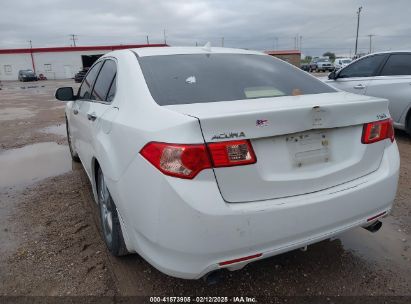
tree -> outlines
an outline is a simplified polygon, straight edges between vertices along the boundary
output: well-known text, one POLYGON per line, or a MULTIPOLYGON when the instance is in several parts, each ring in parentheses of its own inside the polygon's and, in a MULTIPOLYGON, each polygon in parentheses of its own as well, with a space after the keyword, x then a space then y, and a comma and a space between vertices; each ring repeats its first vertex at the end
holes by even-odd
POLYGON ((312 59, 312 56, 305 56, 305 58, 303 60, 304 63, 310 63, 312 59))
POLYGON ((324 53, 323 56, 325 57, 329 57, 331 61, 334 61, 336 57, 337 56, 333 53, 328 51, 324 53))

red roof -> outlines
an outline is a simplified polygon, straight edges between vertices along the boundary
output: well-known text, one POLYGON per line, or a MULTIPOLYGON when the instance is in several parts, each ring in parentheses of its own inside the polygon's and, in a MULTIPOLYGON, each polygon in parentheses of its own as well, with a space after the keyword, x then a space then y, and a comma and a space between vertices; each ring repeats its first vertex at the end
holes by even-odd
POLYGON ((97 46, 87 46, 65 47, 57 47, 37 48, 33 48, 11 49, 0 49, 0 54, 8 54, 31 53, 55 52, 62 52, 85 51, 96 51, 111 50, 111 51, 115 50, 135 48, 152 47, 162 47, 169 46, 166 44, 142 44, 144 45, 136 44, 129 44, 127 45, 119 45, 97 46))
POLYGON ((301 51, 299 50, 273 50, 269 51, 264 51, 266 54, 275 56, 276 55, 301 55, 301 51))

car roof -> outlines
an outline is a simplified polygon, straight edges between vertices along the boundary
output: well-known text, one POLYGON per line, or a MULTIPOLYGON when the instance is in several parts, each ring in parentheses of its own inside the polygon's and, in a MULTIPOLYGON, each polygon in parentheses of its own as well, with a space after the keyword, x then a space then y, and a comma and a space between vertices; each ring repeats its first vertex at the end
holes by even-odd
POLYGON ((358 58, 356 59, 359 59, 375 55, 382 54, 394 54, 407 53, 411 53, 411 50, 398 50, 396 51, 388 51, 376 52, 368 54, 358 58))
POLYGON ((149 56, 171 55, 192 54, 211 54, 215 53, 222 54, 244 54, 263 55, 267 55, 263 53, 256 51, 230 48, 214 47, 206 48, 208 47, 146 47, 142 48, 129 49, 134 52, 140 57, 149 56))
POLYGON ((383 54, 387 54, 402 53, 411 53, 411 50, 400 50, 392 51, 393 50, 389 51, 375 52, 367 55, 383 54))
POLYGON ((352 63, 353 63, 361 59, 363 59, 372 56, 382 54, 396 54, 407 53, 411 53, 411 50, 399 50, 395 51, 388 51, 376 52, 372 53, 359 57, 352 61, 352 63))

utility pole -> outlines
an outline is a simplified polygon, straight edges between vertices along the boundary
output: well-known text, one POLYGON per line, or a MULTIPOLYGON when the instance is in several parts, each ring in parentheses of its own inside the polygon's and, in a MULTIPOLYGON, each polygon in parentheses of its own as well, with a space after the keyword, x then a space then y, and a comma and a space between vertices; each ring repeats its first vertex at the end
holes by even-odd
POLYGON ((72 37, 69 39, 73 41, 73 47, 76 47, 76 43, 77 37, 76 39, 77 35, 73 34, 68 35, 72 37))
POLYGON ((166 35, 166 30, 164 28, 163 32, 164 42, 164 44, 167 44, 166 35))
POLYGON ((357 55, 358 45, 358 36, 359 32, 360 16, 362 8, 362 7, 361 5, 358 9, 357 14, 357 25, 356 36, 356 40, 355 47, 354 56, 357 55))
POLYGON ((366 35, 369 37, 369 53, 372 53, 372 37, 376 35, 373 34, 366 35))
POLYGON ((30 46, 30 53, 32 64, 33 71, 34 73, 36 72, 34 58, 32 48, 32 40, 27 41, 29 42, 30 46))
POLYGON ((299 38, 300 39, 299 46, 300 51, 302 51, 302 35, 300 35, 299 38))
POLYGON ((221 47, 224 47, 224 37, 222 37, 221 40, 221 47))
POLYGON ((147 46, 149 43, 149 36, 148 35, 146 36, 147 46))

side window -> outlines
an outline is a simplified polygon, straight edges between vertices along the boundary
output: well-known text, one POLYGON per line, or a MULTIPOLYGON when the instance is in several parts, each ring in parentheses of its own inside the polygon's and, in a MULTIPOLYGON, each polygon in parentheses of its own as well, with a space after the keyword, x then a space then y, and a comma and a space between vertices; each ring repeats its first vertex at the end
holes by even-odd
POLYGON ((109 101, 106 99, 108 92, 109 94, 110 87, 116 74, 116 62, 112 60, 108 59, 109 60, 105 60, 100 72, 95 83, 91 97, 92 100, 103 101, 109 101))
POLYGON ((400 75, 411 75, 411 54, 392 54, 390 56, 381 72, 381 76, 400 75))
POLYGON ((362 59, 352 64, 341 70, 338 76, 339 78, 362 77, 367 77, 374 76, 376 72, 380 66, 386 55, 376 55, 362 59))
POLYGON ((107 96, 106 100, 111 103, 114 98, 116 91, 116 77, 115 75, 111 85, 110 89, 107 96))
POLYGON ((91 95, 91 92, 94 81, 96 78, 100 69, 102 63, 101 61, 97 63, 89 70, 89 71, 81 86, 79 90, 78 98, 81 99, 90 99, 91 95))

